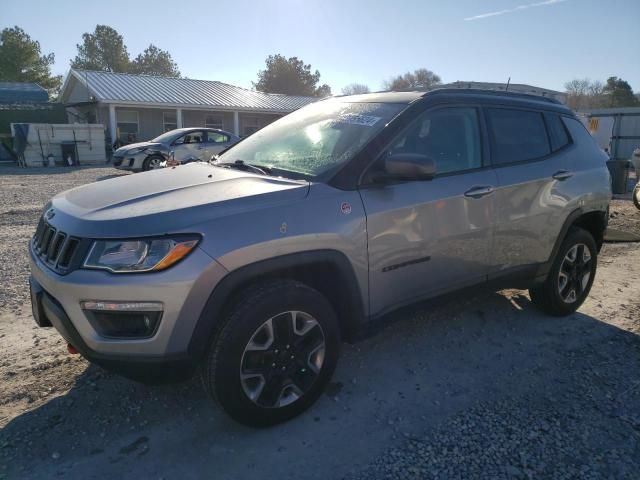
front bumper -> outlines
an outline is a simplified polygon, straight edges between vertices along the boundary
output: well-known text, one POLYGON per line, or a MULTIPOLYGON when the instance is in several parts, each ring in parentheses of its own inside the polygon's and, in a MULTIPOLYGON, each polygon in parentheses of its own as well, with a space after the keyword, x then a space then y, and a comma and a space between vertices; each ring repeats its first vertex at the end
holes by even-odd
POLYGON ((143 166, 144 159, 146 158, 146 154, 142 153, 143 154, 139 154, 127 156, 113 156, 113 164, 114 168, 121 170, 131 171, 135 171, 142 170, 143 166))
POLYGON ((225 274, 226 270, 197 247, 184 261, 165 271, 148 274, 112 274, 103 271, 79 269, 63 276, 52 271, 30 250, 32 304, 36 321, 41 327, 51 323, 65 340, 70 343, 88 360, 135 380, 153 383, 179 380, 190 375, 199 361, 188 349, 196 323, 213 288, 225 274), (80 306, 80 302, 89 300, 108 301, 160 301, 164 307, 162 318, 155 334, 149 338, 131 339, 102 338, 93 327, 80 306))
POLYGON ((49 294, 31 277, 30 286, 32 293, 32 307, 34 311, 34 317, 39 326, 54 326, 61 336, 88 360, 106 369, 137 381, 153 384, 176 382, 188 379, 194 372, 197 367, 195 359, 186 353, 162 356, 139 356, 104 354, 92 350, 85 342, 59 302, 49 294))

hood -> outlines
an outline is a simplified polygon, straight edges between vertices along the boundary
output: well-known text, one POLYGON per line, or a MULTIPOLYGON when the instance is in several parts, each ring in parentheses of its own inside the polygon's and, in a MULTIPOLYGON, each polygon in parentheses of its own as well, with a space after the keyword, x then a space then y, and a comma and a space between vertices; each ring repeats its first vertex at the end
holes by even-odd
POLYGON ((151 235, 187 231, 188 227, 219 217, 251 210, 258 210, 282 203, 294 202, 304 198, 309 190, 308 182, 265 176, 213 166, 199 162, 182 166, 123 176, 93 183, 64 192, 53 198, 52 205, 55 212, 55 219, 52 223, 72 235, 104 238, 141 235, 151 235))
POLYGON ((135 148, 144 147, 148 148, 155 147, 160 147, 164 145, 157 142, 152 142, 148 141, 146 142, 141 142, 129 144, 121 147, 114 152, 114 154, 124 154, 128 151, 135 148))

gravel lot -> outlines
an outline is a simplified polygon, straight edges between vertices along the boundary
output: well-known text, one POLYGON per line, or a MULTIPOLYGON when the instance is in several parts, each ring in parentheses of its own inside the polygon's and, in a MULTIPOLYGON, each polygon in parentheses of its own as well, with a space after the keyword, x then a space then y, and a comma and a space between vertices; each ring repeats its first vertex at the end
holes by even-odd
MULTIPOLYGON (((376 337, 346 347, 335 377, 326 395, 305 416, 269 430, 252 430, 235 424, 208 401, 196 380, 176 386, 148 387, 119 378, 66 353, 65 345, 52 330, 35 328, 27 303, 27 244, 45 201, 60 190, 121 174, 109 167, 70 171, 0 169, 0 369, 0 478, 197 478, 208 477, 236 479, 258 475, 279 478, 640 478, 640 244, 605 244, 591 296, 579 312, 566 319, 548 318, 533 309, 525 292, 510 290, 497 293, 481 292, 453 302, 419 306, 395 313, 392 324, 376 337)), ((611 225, 640 233, 640 214, 627 199, 613 201, 611 225)))

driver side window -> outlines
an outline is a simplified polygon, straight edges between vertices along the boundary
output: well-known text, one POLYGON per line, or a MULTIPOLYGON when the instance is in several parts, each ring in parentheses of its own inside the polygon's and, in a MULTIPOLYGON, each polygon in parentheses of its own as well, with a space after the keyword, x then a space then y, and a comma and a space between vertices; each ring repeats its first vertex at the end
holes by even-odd
POLYGON ((445 174, 480 168, 482 164, 480 133, 478 115, 476 108, 458 107, 449 107, 426 112, 410 125, 408 129, 393 143, 387 154, 391 155, 399 153, 413 153, 427 156, 435 162, 437 175, 445 174))

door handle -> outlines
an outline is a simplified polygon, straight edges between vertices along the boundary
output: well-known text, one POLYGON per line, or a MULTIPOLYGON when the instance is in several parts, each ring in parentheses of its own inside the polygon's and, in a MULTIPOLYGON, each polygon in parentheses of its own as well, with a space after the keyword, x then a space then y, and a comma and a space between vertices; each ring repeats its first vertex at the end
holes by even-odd
POLYGON ((493 187, 489 186, 481 186, 477 187, 474 187, 464 193, 465 196, 468 197, 477 199, 490 194, 494 191, 493 187))
POLYGON ((558 171, 552 175, 552 178, 556 180, 563 181, 573 176, 573 173, 569 171, 565 170, 560 170, 558 171))

